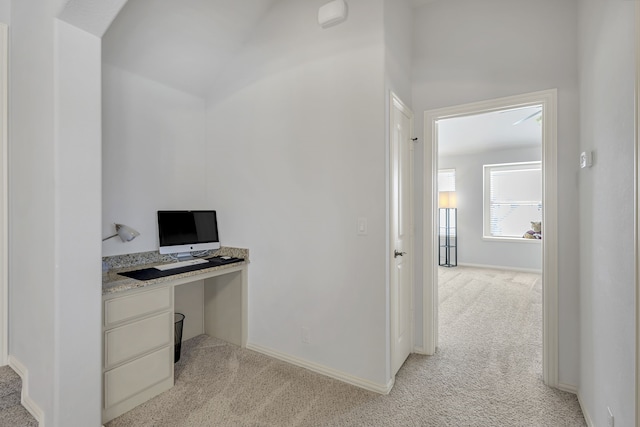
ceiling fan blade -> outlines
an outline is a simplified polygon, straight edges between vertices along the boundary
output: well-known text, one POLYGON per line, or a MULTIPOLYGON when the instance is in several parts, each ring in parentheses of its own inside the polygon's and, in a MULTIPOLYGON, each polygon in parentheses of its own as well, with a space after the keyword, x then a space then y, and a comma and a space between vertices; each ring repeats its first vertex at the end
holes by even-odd
POLYGON ((524 118, 517 121, 513 123, 514 127, 516 125, 518 125, 535 116, 541 113, 542 110, 539 110, 535 112, 524 118))

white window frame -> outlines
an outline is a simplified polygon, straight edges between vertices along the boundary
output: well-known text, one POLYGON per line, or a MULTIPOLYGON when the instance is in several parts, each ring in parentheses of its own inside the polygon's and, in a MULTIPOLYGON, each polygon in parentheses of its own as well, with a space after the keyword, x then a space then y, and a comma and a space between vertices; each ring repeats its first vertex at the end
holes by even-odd
MULTIPOLYGON (((532 244, 540 243, 541 239, 528 239, 516 236, 491 236, 490 232, 491 228, 490 201, 490 183, 489 174, 492 169, 500 168, 516 170, 523 169, 540 169, 542 178, 542 161, 531 161, 529 162, 520 162, 483 165, 483 240, 492 241, 517 242, 532 244)), ((524 229, 523 234, 527 231, 524 229)))

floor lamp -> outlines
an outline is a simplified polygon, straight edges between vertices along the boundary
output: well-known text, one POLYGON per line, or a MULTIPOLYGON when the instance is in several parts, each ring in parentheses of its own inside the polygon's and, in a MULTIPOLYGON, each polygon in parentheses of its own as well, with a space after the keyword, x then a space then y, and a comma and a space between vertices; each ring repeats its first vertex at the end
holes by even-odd
POLYGON ((449 267, 453 267, 457 266, 457 218, 456 195, 454 191, 439 192, 439 266, 449 267))

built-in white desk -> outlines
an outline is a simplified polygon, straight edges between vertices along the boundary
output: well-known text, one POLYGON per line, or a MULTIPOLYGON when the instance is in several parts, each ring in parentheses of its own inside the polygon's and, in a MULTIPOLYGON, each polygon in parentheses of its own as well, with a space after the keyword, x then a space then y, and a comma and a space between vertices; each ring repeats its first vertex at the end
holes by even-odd
POLYGON ((105 258, 112 267, 103 276, 103 396, 102 421, 105 423, 172 387, 174 383, 174 304, 176 287, 197 281, 204 280, 203 305, 204 333, 240 346, 246 346, 247 336, 248 250, 222 247, 215 255, 226 255, 246 259, 242 262, 203 269, 145 281, 140 281, 121 276, 119 272, 141 269, 168 262, 156 253, 147 253, 105 258))

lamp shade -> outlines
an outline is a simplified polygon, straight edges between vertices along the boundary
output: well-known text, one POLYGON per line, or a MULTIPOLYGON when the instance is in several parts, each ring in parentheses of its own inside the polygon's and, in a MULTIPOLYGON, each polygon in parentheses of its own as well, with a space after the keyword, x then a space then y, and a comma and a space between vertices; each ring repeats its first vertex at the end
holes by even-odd
POLYGON ((103 241, 107 240, 114 237, 119 236, 123 242, 128 242, 132 240, 136 237, 140 235, 140 233, 132 228, 126 225, 122 224, 115 224, 116 233, 103 239, 103 241))
POLYGON ((456 193, 453 191, 444 191, 439 193, 439 207, 442 208, 456 208, 457 206, 456 193))
POLYGON ((118 235, 119 235, 123 242, 127 242, 132 240, 136 237, 140 235, 140 233, 132 228, 126 225, 120 224, 115 224, 116 231, 118 235))

